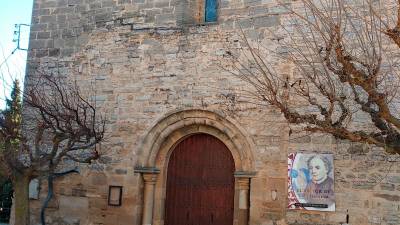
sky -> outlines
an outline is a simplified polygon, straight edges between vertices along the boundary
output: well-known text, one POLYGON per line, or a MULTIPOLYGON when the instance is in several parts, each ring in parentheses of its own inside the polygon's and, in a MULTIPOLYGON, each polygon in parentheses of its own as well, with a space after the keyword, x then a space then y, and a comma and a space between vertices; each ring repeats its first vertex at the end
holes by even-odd
MULTIPOLYGON (((0 74, 0 109, 5 109, 5 99, 9 96, 12 86, 13 80, 17 79, 22 83, 25 75, 25 69, 27 53, 25 50, 15 50, 18 42, 13 42, 14 36, 14 31, 17 29, 14 24, 30 24, 32 10, 33 0, 0 0, 0 74), (14 54, 10 54, 14 51, 14 54)), ((20 48, 28 48, 29 32, 29 26, 21 26, 20 39, 20 48)))

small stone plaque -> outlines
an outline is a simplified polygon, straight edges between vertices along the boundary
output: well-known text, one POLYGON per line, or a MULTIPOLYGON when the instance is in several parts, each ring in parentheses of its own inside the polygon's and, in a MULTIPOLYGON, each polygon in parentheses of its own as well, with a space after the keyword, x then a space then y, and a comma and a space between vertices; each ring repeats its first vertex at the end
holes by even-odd
POLYGON ((29 199, 35 199, 35 200, 39 199, 39 181, 38 179, 34 179, 30 181, 29 186, 29 199))
POLYGON ((122 202, 122 186, 109 186, 108 204, 108 205, 113 206, 121 206, 122 202))

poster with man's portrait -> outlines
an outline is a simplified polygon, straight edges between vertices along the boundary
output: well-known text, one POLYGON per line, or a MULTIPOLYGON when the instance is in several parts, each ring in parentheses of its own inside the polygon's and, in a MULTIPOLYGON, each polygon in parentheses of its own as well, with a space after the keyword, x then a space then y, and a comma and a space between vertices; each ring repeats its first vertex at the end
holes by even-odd
POLYGON ((288 195, 289 201, 288 208, 291 209, 317 210, 318 211, 335 211, 334 179, 333 155, 331 154, 307 153, 291 153, 288 157, 288 195))

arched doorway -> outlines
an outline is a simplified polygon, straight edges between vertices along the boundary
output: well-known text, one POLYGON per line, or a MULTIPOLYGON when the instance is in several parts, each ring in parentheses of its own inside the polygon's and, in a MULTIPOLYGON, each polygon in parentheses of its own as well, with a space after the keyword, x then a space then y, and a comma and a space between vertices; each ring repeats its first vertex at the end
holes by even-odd
POLYGON ((182 141, 189 137, 200 133, 209 135, 221 141, 229 150, 234 162, 235 168, 234 176, 235 182, 234 198, 233 221, 233 225, 248 225, 250 210, 249 203, 250 191, 250 179, 256 175, 254 168, 254 158, 252 152, 255 146, 251 139, 245 135, 246 132, 237 126, 238 122, 234 121, 227 117, 214 112, 197 109, 179 111, 170 113, 156 122, 147 133, 142 142, 139 151, 140 159, 135 167, 135 173, 141 173, 144 183, 142 191, 143 198, 142 217, 142 225, 165 225, 167 174, 170 157, 176 146, 182 141))
POLYGON ((234 188, 235 180, 234 176, 235 168, 234 160, 228 148, 218 139, 208 134, 194 134, 181 141, 174 149, 169 160, 167 172, 167 184, 165 208, 165 225, 232 225, 234 215, 234 188))

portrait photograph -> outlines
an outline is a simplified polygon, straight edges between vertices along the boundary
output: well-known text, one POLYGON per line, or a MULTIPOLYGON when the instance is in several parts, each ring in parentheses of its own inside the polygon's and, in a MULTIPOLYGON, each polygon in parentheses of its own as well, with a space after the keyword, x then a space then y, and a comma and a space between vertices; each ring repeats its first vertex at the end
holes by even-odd
POLYGON ((293 209, 314 210, 319 211, 335 211, 334 177, 333 154, 305 153, 291 153, 288 157, 288 197, 289 201, 288 208, 293 209))

